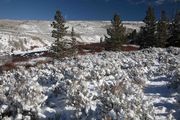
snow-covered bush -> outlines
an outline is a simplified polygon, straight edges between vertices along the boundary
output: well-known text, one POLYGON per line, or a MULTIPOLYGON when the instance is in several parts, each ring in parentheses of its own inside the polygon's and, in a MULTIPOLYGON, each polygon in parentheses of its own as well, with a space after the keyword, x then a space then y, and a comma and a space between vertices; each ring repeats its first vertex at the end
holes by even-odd
MULTIPOLYGON (((171 86, 175 89, 180 90, 180 68, 178 68, 178 70, 177 68, 175 72, 174 70, 174 75, 171 82, 171 86)), ((179 90, 179 92, 180 92, 180 91, 179 90)))
POLYGON ((75 59, 71 58, 66 58, 62 61, 55 60, 53 63, 39 64, 35 67, 31 67, 27 69, 23 67, 17 69, 9 72, 5 72, 0 75, 0 114, 5 120, 8 116, 6 110, 14 112, 10 114, 10 118, 14 115, 14 118, 30 117, 34 116, 43 119, 52 119, 59 118, 64 120, 69 119, 118 119, 122 120, 126 119, 139 120, 152 120, 156 119, 153 106, 151 100, 145 97, 143 90, 147 82, 157 76, 163 76, 177 78, 177 66, 179 62, 177 48, 162 49, 158 48, 151 48, 140 51, 132 52, 105 52, 81 56, 77 56, 75 59), (18 110, 12 110, 12 108, 16 108, 18 110), (28 113, 28 115, 23 112, 28 113))
POLYGON ((0 77, 1 84, 0 85, 0 108, 0 115, 1 119, 5 119, 10 116, 11 117, 12 117, 15 119, 25 119, 27 116, 27 118, 36 119, 38 118, 37 114, 37 110, 45 100, 46 98, 44 94, 43 95, 42 87, 35 81, 29 77, 27 76, 23 76, 27 73, 25 72, 21 71, 14 71, 11 73, 12 72, 7 72, 7 73, 0 77))

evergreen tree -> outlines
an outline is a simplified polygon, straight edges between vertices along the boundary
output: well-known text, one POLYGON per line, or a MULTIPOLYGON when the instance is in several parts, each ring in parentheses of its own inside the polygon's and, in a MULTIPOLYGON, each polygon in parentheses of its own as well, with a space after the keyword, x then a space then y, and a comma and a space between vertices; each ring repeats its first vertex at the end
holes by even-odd
POLYGON ((144 32, 143 28, 145 27, 141 27, 139 33, 137 34, 137 38, 134 43, 141 46, 142 49, 144 47, 142 47, 145 37, 143 35, 143 30, 144 32))
POLYGON ((114 50, 112 51, 120 50, 123 43, 124 44, 126 42, 125 27, 124 28, 121 22, 120 16, 116 14, 115 13, 113 20, 111 21, 112 25, 108 30, 107 28, 107 33, 109 36, 110 37, 105 36, 106 48, 106 50, 114 50))
POLYGON ((72 42, 71 40, 71 46, 72 54, 75 55, 76 55, 76 54, 78 51, 77 45, 77 41, 75 37, 75 32, 73 27, 72 26, 71 34, 71 38, 72 42))
POLYGON ((63 38, 67 33, 67 28, 69 27, 65 27, 65 20, 60 11, 58 11, 60 10, 56 11, 56 13, 54 17, 54 20, 51 25, 54 28, 52 32, 52 37, 56 38, 55 42, 53 44, 51 49, 53 50, 55 57, 64 57, 66 53, 65 50, 66 52, 66 42, 63 38))
POLYGON ((71 37, 72 41, 76 41, 74 28, 73 26, 71 32, 71 37))
POLYGON ((55 22, 54 20, 51 25, 54 29, 52 32, 52 37, 56 38, 58 41, 64 37, 67 33, 67 31, 68 27, 65 27, 65 22, 66 22, 64 18, 59 10, 57 10, 55 15, 54 18, 55 22))
POLYGON ((137 31, 135 30, 133 30, 128 36, 128 41, 132 44, 136 44, 137 35, 137 31))
POLYGON ((169 28, 168 30, 169 26, 169 22, 167 17, 165 11, 162 11, 161 13, 161 17, 158 23, 157 28, 157 45, 156 43, 157 47, 166 47, 168 38, 169 38, 169 28))
POLYGON ((150 5, 147 10, 146 15, 143 21, 145 24, 145 26, 141 28, 140 38, 139 45, 142 47, 140 48, 145 48, 152 47, 156 46, 157 40, 156 42, 156 37, 155 33, 156 29, 156 20, 153 7, 150 5))
POLYGON ((170 39, 169 40, 169 44, 167 45, 171 46, 180 47, 180 11, 177 11, 177 12, 173 21, 172 26, 172 32, 171 30, 172 35, 170 39))

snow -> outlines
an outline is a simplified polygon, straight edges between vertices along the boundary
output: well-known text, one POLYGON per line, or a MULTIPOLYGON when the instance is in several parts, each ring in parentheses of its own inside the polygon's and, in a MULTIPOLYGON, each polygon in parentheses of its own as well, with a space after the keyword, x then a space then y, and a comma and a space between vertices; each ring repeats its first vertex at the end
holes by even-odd
POLYGON ((175 105, 177 101, 176 101, 175 97, 171 95, 173 92, 172 93, 170 89, 168 89, 168 82, 166 76, 158 76, 158 78, 153 79, 148 83, 146 89, 145 87, 145 92, 147 96, 151 99, 153 104, 154 104, 156 108, 155 112, 157 116, 160 116, 156 118, 158 119, 156 120, 167 119, 169 113, 175 109, 175 105))
POLYGON ((22 56, 26 54, 38 52, 36 53, 41 52, 49 51, 48 50, 48 48, 44 47, 40 48, 36 48, 32 50, 23 51, 17 50, 19 51, 14 51, 10 54, 17 55, 22 55, 22 56))
POLYGON ((37 65, 40 61, 40 63, 43 62, 48 62, 52 61, 52 58, 48 57, 41 57, 37 58, 32 58, 32 59, 21 62, 15 62, 14 64, 17 66, 27 66, 25 65, 33 66, 37 65))
MULTIPOLYGON (((173 89, 169 86, 173 80, 176 81, 179 74, 178 70, 180 63, 180 48, 166 48, 168 49, 155 48, 145 49, 145 50, 130 52, 104 52, 93 54, 95 55, 89 54, 83 56, 79 55, 74 58, 65 58, 63 61, 55 60, 50 63, 40 64, 34 67, 26 68, 22 66, 15 70, 9 71, 4 71, 0 76, 0 99, 1 103, 0 116, 8 110, 12 110, 18 113, 15 118, 18 119, 27 117, 45 119, 58 119, 59 117, 66 120, 73 119, 106 119, 110 118, 124 120, 129 119, 140 120, 138 119, 160 120, 179 119, 178 113, 179 115, 178 100, 179 94, 177 90, 173 89), (25 115, 23 111, 29 111, 29 115, 25 115)), ((10 117, 6 116, 2 119, 9 119, 10 117)))
MULTIPOLYGON (((24 51, 31 50, 32 47, 37 47, 41 48, 48 47, 52 44, 54 40, 51 36, 52 27, 49 25, 51 25, 51 21, 34 21, 26 20, 28 21, 10 20, 0 20, 0 52, 6 52, 10 53, 12 51, 10 50, 20 51, 24 51)), ((77 41, 84 43, 91 43, 100 42, 100 39, 104 37, 107 33, 106 29, 111 25, 110 21, 67 21, 66 26, 69 26, 68 31, 69 34, 71 32, 71 28, 74 27, 75 32, 77 41)), ((142 22, 130 21, 127 21, 123 22, 125 27, 127 28, 127 32, 131 31, 135 29, 139 32, 140 27, 144 25, 142 22)), ((70 37, 69 35, 64 38, 69 39, 70 37)))
MULTIPOLYGON (((89 54, 83 56, 79 55, 74 58, 66 58, 61 61, 45 57, 35 58, 28 61, 14 63, 18 66, 18 68, 10 71, 3 71, 0 75, 0 119, 4 120, 13 119, 19 120, 22 119, 62 119, 66 120, 73 119, 115 119, 124 120, 128 119, 138 120, 143 119, 154 120, 176 120, 180 119, 180 107, 179 109, 180 101, 180 49, 171 47, 166 49, 156 48, 145 49, 140 51, 128 52, 104 52, 93 54, 95 55, 89 54), (37 65, 38 61, 50 61, 52 62, 37 65), (22 66, 29 64, 33 66, 28 68, 22 66), (13 113, 9 117, 7 113, 13 113)), ((35 52, 47 51, 54 40, 51 36, 51 21, 36 21, 0 20, 0 53, 1 57, 0 62, 3 63, 3 61, 8 59, 8 55, 23 55, 35 52)), ((76 37, 79 42, 88 43, 99 42, 106 34, 106 28, 110 26, 110 21, 68 21, 66 25, 69 26, 68 33, 73 26, 76 33, 76 37)), ((143 22, 135 21, 123 21, 124 25, 127 29, 126 33, 135 29, 139 31, 140 27, 144 25, 143 22)), ((139 46, 130 45, 134 48, 139 46)), ((69 35, 65 37, 69 40, 69 35)))

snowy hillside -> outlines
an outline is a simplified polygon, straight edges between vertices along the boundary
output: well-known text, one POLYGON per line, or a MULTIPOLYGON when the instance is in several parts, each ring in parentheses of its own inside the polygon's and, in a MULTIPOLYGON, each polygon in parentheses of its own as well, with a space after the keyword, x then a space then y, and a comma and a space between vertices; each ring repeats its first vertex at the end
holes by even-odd
POLYGON ((133 52, 105 52, 80 56, 73 59, 67 58, 63 61, 55 61, 51 63, 41 64, 35 67, 26 68, 22 67, 18 69, 7 72, 3 72, 0 77, 0 119, 8 120, 8 115, 17 119, 35 119, 39 118, 44 119, 60 119, 64 120, 75 119, 81 120, 90 119, 94 119, 133 120, 165 120, 180 119, 180 110, 178 106, 178 92, 167 87, 171 84, 171 79, 177 80, 176 73, 180 67, 180 48, 166 48, 168 49, 153 48, 144 50, 133 52))
MULTIPOLYGON (((53 41, 53 37, 52 39, 51 34, 52 29, 50 25, 52 23, 49 21, 28 21, 8 20, 0 20, 0 52, 10 51, 13 49, 22 51, 31 49, 35 47, 46 47, 50 46, 53 41)), ((76 33, 77 40, 84 43, 97 42, 99 42, 101 37, 105 37, 103 36, 106 35, 106 28, 108 28, 110 24, 110 22, 104 21, 68 21, 67 24, 69 27, 68 31, 71 32, 70 31, 73 26, 76 33)), ((142 22, 124 22, 124 24, 127 28, 127 32, 132 30, 135 29, 139 30, 140 26, 144 25, 143 24, 142 22)))

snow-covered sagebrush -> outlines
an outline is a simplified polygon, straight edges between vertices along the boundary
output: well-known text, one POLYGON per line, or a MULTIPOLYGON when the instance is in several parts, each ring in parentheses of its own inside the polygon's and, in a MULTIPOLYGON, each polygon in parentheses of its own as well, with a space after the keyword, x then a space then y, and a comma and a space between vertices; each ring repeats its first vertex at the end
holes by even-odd
POLYGON ((133 52, 107 52, 97 53, 93 55, 78 56, 75 58, 67 58, 62 61, 55 60, 51 63, 45 64, 41 64, 37 66, 26 69, 23 67, 8 72, 4 72, 0 77, 0 109, 0 116, 3 120, 12 117, 19 119, 30 119, 34 118, 47 119, 61 119, 65 120, 72 119, 107 119, 130 120, 128 119, 137 120, 152 120, 156 119, 156 113, 154 113, 154 108, 150 99, 149 100, 142 90, 146 87, 146 83, 154 77, 162 75, 169 77, 175 74, 172 70, 178 69, 176 67, 179 62, 179 48, 173 48, 164 49, 154 48, 145 50, 133 52))

